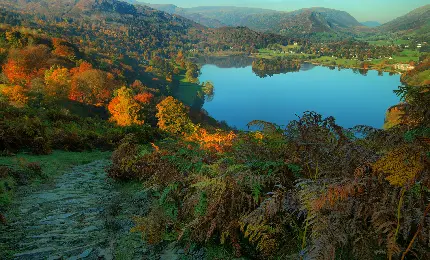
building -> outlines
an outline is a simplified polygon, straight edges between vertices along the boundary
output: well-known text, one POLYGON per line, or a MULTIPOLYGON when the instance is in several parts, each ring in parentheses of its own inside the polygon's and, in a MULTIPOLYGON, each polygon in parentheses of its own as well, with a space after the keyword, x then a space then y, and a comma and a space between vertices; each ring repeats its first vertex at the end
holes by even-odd
POLYGON ((415 67, 409 64, 395 64, 394 67, 395 69, 405 71, 413 70, 415 67))

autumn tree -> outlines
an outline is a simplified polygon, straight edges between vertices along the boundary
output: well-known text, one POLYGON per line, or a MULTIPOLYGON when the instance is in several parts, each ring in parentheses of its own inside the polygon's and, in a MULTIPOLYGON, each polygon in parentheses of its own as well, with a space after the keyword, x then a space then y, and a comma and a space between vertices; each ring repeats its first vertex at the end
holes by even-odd
POLYGON ((44 71, 49 68, 49 64, 52 60, 51 59, 50 49, 45 45, 36 45, 27 47, 21 50, 14 49, 10 51, 7 62, 3 67, 3 72, 11 84, 25 85, 28 86, 33 78, 44 75, 44 71))
POLYGON ((140 125, 144 123, 144 121, 139 119, 139 112, 141 108, 138 102, 134 101, 132 90, 125 87, 122 87, 116 91, 116 96, 111 101, 108 106, 108 109, 112 116, 111 115, 110 121, 114 122, 120 126, 129 126, 135 124, 140 125))
POLYGON ((51 52, 57 56, 69 58, 75 56, 75 53, 73 49, 70 45, 70 44, 63 40, 58 38, 54 38, 52 42, 53 42, 54 50, 51 52))
POLYGON ((144 104, 148 104, 153 100, 154 96, 153 94, 146 92, 145 93, 141 93, 134 96, 134 100, 135 100, 140 103, 144 104))
POLYGON ((72 77, 71 90, 69 96, 70 99, 87 104, 90 104, 100 106, 108 102, 111 96, 116 84, 116 82, 113 75, 100 70, 94 69, 90 69, 83 72, 74 73, 76 74, 72 77))
POLYGON ((187 133, 193 130, 193 125, 190 119, 187 114, 187 110, 185 106, 179 101, 170 96, 161 101, 157 106, 157 112, 156 116, 158 120, 158 125, 160 129, 164 130, 173 134, 187 133))
POLYGON ((182 51, 179 51, 176 57, 176 62, 177 64, 181 64, 184 59, 184 56, 182 51))
POLYGON ((45 71, 45 93, 49 96, 56 98, 63 99, 67 98, 70 90, 71 79, 69 71, 67 68, 58 67, 53 65, 49 70, 45 71))
POLYGON ((25 89, 21 86, 17 85, 15 86, 7 86, 2 88, 0 92, 3 96, 5 96, 11 105, 20 108, 24 107, 27 103, 28 102, 28 98, 25 92, 25 89))

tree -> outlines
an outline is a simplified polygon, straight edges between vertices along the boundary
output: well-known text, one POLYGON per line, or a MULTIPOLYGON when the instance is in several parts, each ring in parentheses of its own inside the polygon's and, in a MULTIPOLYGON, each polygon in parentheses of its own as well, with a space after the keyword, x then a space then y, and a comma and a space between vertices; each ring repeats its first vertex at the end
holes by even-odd
POLYGON ((110 98, 112 94, 113 89, 115 88, 116 82, 113 75, 100 70, 94 69, 90 69, 83 72, 79 72, 73 76, 72 80, 71 89, 69 96, 70 99, 87 104, 97 105, 100 106, 106 103, 110 98))
POLYGON ((156 116, 158 120, 158 124, 159 128, 173 134, 182 134, 191 132, 193 128, 193 124, 187 114, 187 110, 185 106, 179 101, 170 96, 169 96, 157 105, 157 112, 156 116))
POLYGON ((125 87, 122 87, 116 91, 116 97, 112 99, 108 106, 108 109, 112 116, 111 115, 110 121, 114 122, 120 126, 129 126, 135 124, 140 125, 144 123, 144 121, 139 119, 139 113, 141 106, 135 101, 133 97, 132 90, 125 87))
POLYGON ((208 102, 209 101, 212 101, 214 97, 214 86, 212 82, 208 81, 202 84, 204 94, 205 93, 207 97, 208 102))
POLYGON ((43 77, 45 69, 49 68, 48 63, 52 56, 49 48, 45 45, 36 45, 27 47, 21 50, 11 50, 9 54, 7 63, 3 67, 3 72, 8 79, 10 83, 14 84, 30 86, 31 80, 39 76, 43 77))
POLYGON ((11 105, 20 108, 24 107, 27 103, 28 102, 28 98, 26 94, 25 93, 25 89, 21 86, 18 85, 14 86, 8 86, 1 89, 1 94, 5 96, 8 100, 11 105))
POLYGON ((50 70, 45 71, 45 84, 46 86, 45 91, 47 95, 55 98, 62 99, 67 98, 70 91, 70 86, 71 80, 69 70, 65 68, 54 66, 52 66, 50 70))
POLYGON ((199 69, 196 64, 192 63, 188 63, 187 65, 186 78, 189 82, 194 83, 198 83, 199 69))
POLYGON ((149 104, 152 100, 154 97, 154 95, 150 93, 146 92, 145 93, 141 93, 136 95, 135 97, 134 95, 134 100, 135 100, 140 103, 147 104, 149 104))

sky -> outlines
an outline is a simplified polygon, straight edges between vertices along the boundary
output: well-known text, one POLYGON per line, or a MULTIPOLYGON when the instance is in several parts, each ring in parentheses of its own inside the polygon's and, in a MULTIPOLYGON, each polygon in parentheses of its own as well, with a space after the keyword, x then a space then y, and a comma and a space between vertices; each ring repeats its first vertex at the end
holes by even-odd
POLYGON ((148 2, 152 4, 173 4, 182 7, 211 6, 229 6, 252 7, 271 9, 282 11, 293 11, 301 8, 316 7, 323 7, 336 9, 346 11, 355 17, 359 22, 370 21, 377 21, 383 23, 387 22, 405 14, 414 9, 430 3, 430 0, 147 0, 143 2, 148 2))

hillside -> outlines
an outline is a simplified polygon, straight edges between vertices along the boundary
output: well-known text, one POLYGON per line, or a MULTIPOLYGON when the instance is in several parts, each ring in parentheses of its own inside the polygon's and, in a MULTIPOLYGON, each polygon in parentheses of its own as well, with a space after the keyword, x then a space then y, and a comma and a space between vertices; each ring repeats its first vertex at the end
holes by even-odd
POLYGON ((377 27, 381 25, 379 22, 375 21, 368 21, 364 22, 361 22, 362 25, 368 27, 377 27))
POLYGON ((256 8, 237 7, 229 6, 205 6, 189 8, 183 8, 170 4, 153 4, 141 3, 155 9, 166 12, 172 14, 176 14, 184 17, 194 21, 211 28, 216 28, 224 26, 242 26, 241 20, 249 15, 256 14, 269 14, 277 11, 272 10, 256 8))
POLYGON ((245 26, 255 30, 277 33, 281 33, 290 36, 297 36, 323 32, 338 32, 350 27, 362 26, 356 19, 346 12, 324 8, 314 8, 302 9, 291 12, 283 12, 265 9, 237 7, 207 7, 181 8, 174 5, 154 5, 148 4, 148 6, 173 14, 177 14, 212 28, 220 27, 224 25, 229 26, 245 26))
POLYGON ((382 32, 391 31, 389 32, 394 32, 411 31, 421 29, 422 27, 426 27, 430 25, 430 4, 416 9, 412 11, 407 14, 382 25, 379 29, 382 32))
POLYGON ((342 31, 356 26, 360 26, 360 24, 356 19, 346 12, 324 8, 310 8, 308 9, 303 9, 288 13, 280 12, 270 14, 254 15, 247 16, 246 18, 241 21, 242 25, 258 30, 269 31, 276 33, 280 33, 284 35, 293 36, 307 35, 308 34, 326 32, 333 32, 342 31))
POLYGON ((139 3, 148 6, 157 10, 158 10, 171 14, 173 14, 181 16, 191 20, 208 27, 211 28, 216 28, 225 26, 227 25, 223 23, 218 20, 204 15, 197 12, 193 12, 185 8, 181 8, 171 4, 155 4, 139 3))

